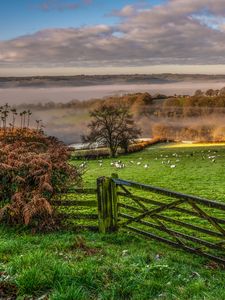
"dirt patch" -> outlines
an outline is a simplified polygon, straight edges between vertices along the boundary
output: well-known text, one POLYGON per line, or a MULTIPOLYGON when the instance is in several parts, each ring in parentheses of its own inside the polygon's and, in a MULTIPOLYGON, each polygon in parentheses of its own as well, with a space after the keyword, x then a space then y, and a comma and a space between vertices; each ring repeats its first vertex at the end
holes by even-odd
POLYGON ((85 255, 90 256, 103 252, 101 248, 94 248, 87 245, 85 240, 82 236, 78 236, 77 238, 76 236, 75 242, 71 245, 70 250, 74 251, 75 250, 81 250, 85 255))
POLYGON ((207 269, 216 270, 225 270, 225 265, 219 264, 213 261, 209 261, 211 262, 207 263, 206 267, 207 269))
POLYGON ((18 290, 17 289, 16 285, 12 284, 8 282, 0 282, 0 299, 3 300, 12 300, 17 299, 18 290))

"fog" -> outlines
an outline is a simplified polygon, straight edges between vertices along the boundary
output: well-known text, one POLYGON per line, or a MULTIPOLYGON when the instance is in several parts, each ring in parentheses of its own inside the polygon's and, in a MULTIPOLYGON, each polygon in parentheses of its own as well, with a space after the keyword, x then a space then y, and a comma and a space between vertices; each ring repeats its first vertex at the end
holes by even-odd
POLYGON ((192 95, 197 89, 201 89, 204 91, 210 88, 215 89, 220 89, 225 86, 225 82, 208 81, 210 82, 184 82, 166 83, 144 84, 104 85, 73 87, 60 87, 30 88, 26 87, 22 88, 0 88, 0 104, 10 103, 8 104, 34 103, 41 102, 45 103, 51 101, 65 103, 75 99, 80 100, 88 100, 94 98, 101 98, 114 95, 121 95, 126 93, 147 92, 151 94, 155 94, 159 93, 167 95, 182 94, 187 94, 192 95))
MULTIPOLYGON (((7 103, 13 105, 18 105, 23 103, 32 104, 52 102, 59 103, 66 103, 72 100, 87 100, 95 98, 101 98, 114 95, 119 95, 127 93, 143 92, 147 92, 153 95, 158 93, 167 95, 182 94, 187 94, 192 95, 198 88, 204 91, 210 88, 216 89, 220 89, 225 86, 225 82, 208 81, 210 82, 181 82, 158 84, 140 84, 106 85, 75 87, 27 88, 29 87, 19 88, 4 88, 0 89, 0 105, 7 103)), ((88 111, 90 110, 89 104, 81 109, 75 108, 62 108, 58 107, 46 109, 32 109, 33 114, 32 117, 34 127, 35 125, 35 120, 42 119, 45 126, 45 133, 56 136, 60 139, 69 144, 73 143, 80 142, 80 136, 87 132, 87 125, 90 120, 88 111)), ((135 118, 136 123, 142 130, 143 137, 151 137, 153 128, 157 124, 164 124, 168 121, 170 125, 177 127, 182 127, 195 128, 197 131, 200 124, 208 125, 213 122, 216 134, 225 131, 223 126, 224 120, 223 116, 218 118, 214 116, 208 117, 205 119, 192 119, 178 120, 171 124, 169 120, 161 119, 154 120, 150 117, 141 115, 135 118)))

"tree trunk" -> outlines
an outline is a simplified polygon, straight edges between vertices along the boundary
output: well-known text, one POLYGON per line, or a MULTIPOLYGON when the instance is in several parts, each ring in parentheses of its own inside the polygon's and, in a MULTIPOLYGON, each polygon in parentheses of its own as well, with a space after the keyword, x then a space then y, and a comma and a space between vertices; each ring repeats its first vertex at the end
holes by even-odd
POLYGON ((112 147, 110 147, 110 156, 113 158, 115 158, 117 153, 115 152, 117 152, 116 149, 115 149, 112 147))
POLYGON ((129 150, 129 146, 127 145, 125 146, 124 147, 124 153, 127 154, 128 154, 129 150))

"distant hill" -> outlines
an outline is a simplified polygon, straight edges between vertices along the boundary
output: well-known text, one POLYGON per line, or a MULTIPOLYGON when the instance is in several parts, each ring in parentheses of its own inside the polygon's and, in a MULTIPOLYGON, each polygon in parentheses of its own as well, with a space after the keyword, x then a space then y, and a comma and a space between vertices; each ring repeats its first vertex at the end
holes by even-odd
POLYGON ((66 76, 43 76, 21 77, 0 77, 0 88, 23 87, 67 87, 86 86, 101 85, 124 84, 148 84, 161 83, 159 84, 167 83, 197 81, 225 81, 225 75, 212 75, 190 74, 137 74, 129 75, 123 74, 125 75, 88 75, 66 76))

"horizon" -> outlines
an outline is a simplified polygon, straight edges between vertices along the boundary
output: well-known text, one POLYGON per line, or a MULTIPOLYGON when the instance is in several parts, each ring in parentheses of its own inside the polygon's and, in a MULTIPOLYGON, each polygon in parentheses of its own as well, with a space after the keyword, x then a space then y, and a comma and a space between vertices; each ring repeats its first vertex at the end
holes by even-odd
MULTIPOLYGON (((55 70, 51 73, 50 71, 44 72, 40 72, 32 73, 30 72, 22 74, 18 74, 12 73, 15 75, 6 75, 6 73, 5 72, 0 70, 0 78, 5 78, 22 77, 20 78, 27 77, 63 77, 90 76, 133 76, 138 75, 143 76, 166 75, 191 76, 225 76, 225 65, 223 66, 219 66, 223 69, 224 67, 224 71, 222 70, 220 72, 208 72, 208 73, 203 71, 201 72, 181 72, 160 72, 160 71, 152 73, 153 72, 131 72, 123 73, 122 71, 120 72, 104 73, 104 71, 100 73, 93 72, 89 72, 83 73, 82 72, 74 73, 73 72, 69 70, 63 73, 58 72, 55 70)), ((194 66, 190 66, 190 68, 192 67, 194 66)))

